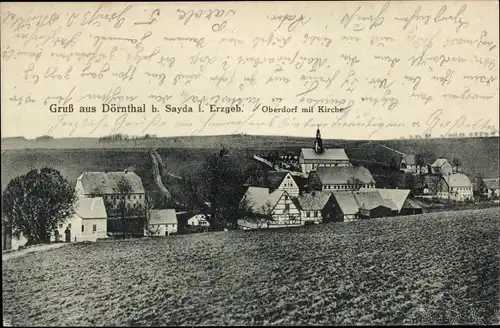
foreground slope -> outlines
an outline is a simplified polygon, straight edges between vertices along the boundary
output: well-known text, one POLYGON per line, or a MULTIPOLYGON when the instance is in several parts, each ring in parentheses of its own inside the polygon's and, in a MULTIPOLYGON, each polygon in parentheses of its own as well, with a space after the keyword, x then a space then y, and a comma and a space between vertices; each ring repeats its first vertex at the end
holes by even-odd
POLYGON ((498 208, 370 220, 350 223, 337 223, 279 231, 211 233, 146 240, 120 241, 72 245, 44 253, 29 254, 24 258, 5 261, 3 276, 3 309, 6 319, 21 325, 173 325, 287 324, 416 323, 497 323, 500 262, 498 243, 500 224, 498 208))

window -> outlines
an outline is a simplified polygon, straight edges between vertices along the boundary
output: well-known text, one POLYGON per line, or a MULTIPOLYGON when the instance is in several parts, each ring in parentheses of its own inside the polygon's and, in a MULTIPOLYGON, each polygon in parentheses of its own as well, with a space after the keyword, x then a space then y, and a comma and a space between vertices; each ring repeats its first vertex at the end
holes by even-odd
POLYGON ((136 195, 133 195, 133 199, 136 199, 136 195))
POLYGON ((81 231, 84 232, 84 225, 81 226, 81 231))
POLYGON ((314 211, 314 217, 318 217, 318 211, 314 211))
POLYGON ((93 232, 96 232, 97 231, 97 227, 96 224, 93 224, 93 232))
POLYGON ((131 196, 129 194, 128 197, 129 201, 131 198, 131 196))
POLYGON ((309 218, 310 217, 310 213, 308 210, 306 213, 306 217, 309 218))
POLYGON ((69 230, 71 227, 71 223, 69 223, 68 226, 69 230))
POLYGON ((285 209, 287 212, 290 208, 290 204, 285 204, 285 209))
POLYGON ((288 196, 286 194, 285 196, 285 200, 288 200, 288 196))

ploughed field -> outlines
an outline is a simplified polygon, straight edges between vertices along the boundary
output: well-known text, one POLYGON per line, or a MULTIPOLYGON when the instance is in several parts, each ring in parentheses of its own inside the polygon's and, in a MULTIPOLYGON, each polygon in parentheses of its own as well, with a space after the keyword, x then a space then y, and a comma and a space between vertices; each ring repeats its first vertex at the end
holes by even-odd
POLYGON ((448 213, 434 213, 416 216, 375 219, 360 222, 336 223, 283 230, 247 232, 240 231, 207 233, 152 239, 76 244, 45 252, 31 254, 21 258, 3 261, 3 302, 4 318, 16 325, 176 325, 286 324, 421 323, 498 323, 499 285, 499 208, 448 213))

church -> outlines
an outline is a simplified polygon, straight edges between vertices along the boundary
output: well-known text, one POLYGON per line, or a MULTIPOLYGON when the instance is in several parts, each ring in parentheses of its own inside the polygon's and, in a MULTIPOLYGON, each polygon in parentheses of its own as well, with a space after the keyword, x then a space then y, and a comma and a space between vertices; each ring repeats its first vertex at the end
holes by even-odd
POLYGON ((349 159, 345 153, 344 149, 338 148, 324 149, 320 130, 318 127, 313 148, 302 148, 299 158, 299 162, 302 172, 305 176, 308 176, 310 172, 315 170, 319 167, 351 166, 349 159))

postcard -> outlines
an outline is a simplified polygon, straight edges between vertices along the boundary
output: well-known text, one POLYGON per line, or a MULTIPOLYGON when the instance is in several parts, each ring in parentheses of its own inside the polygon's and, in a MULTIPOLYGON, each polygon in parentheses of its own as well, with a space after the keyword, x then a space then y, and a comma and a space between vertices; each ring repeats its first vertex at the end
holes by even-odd
POLYGON ((229 2, 135 2, 1 3, 1 11, 2 290, 4 325, 122 325, 221 325, 499 324, 499 111, 499 4, 494 1, 365 1, 229 2))

